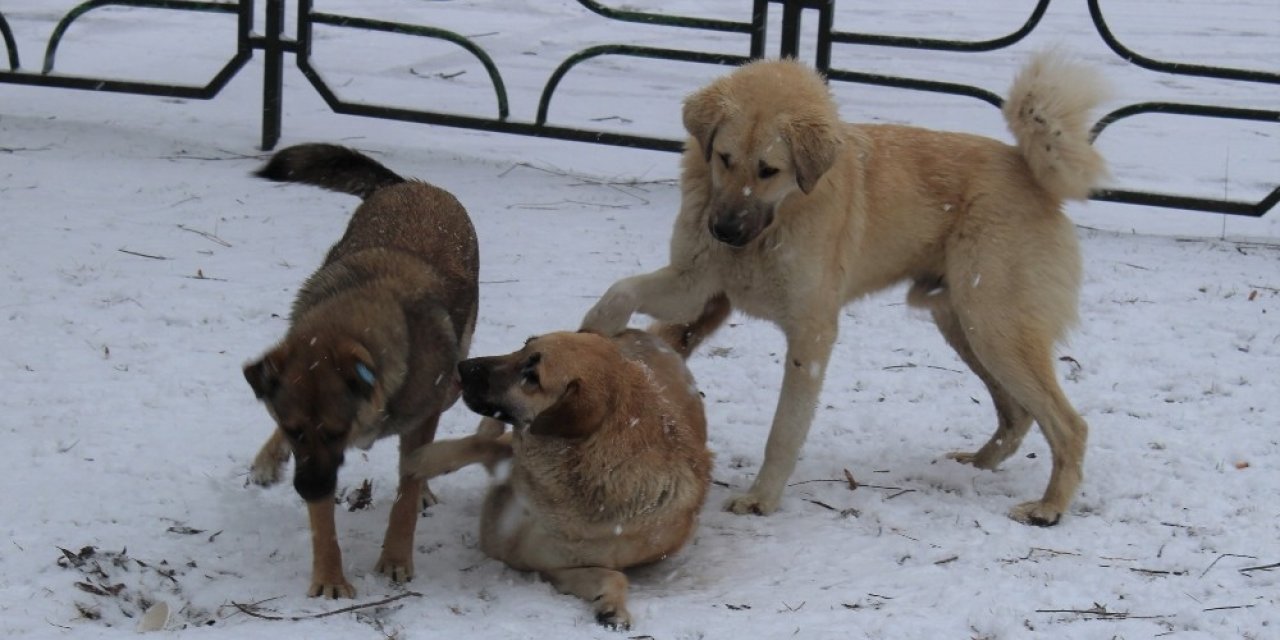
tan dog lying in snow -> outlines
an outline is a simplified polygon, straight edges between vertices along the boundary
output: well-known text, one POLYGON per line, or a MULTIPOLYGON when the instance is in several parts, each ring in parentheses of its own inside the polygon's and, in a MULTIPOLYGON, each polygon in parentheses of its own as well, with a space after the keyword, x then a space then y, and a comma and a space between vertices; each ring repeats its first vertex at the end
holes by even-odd
POLYGON ((706 424, 701 397, 683 359, 730 311, 722 297, 709 302, 701 322, 692 326, 666 326, 653 333, 630 330, 609 338, 590 332, 554 333, 532 338, 520 350, 507 355, 466 360, 458 366, 465 404, 486 417, 476 435, 426 445, 407 460, 403 473, 428 478, 480 461, 491 467, 510 457, 510 470, 490 488, 482 510, 480 544, 486 554, 520 570, 538 571, 560 591, 592 602, 598 622, 612 628, 629 628, 632 619, 626 607, 627 578, 622 569, 661 560, 681 548, 691 537, 710 479, 711 457, 706 447, 706 424), (514 425, 511 433, 498 438, 504 427, 499 421, 514 425))

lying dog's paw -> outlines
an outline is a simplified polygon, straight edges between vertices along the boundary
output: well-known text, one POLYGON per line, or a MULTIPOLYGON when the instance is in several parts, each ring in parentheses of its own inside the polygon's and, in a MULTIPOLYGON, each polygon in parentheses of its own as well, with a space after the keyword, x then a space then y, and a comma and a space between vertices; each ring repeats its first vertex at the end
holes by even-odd
POLYGON ((1017 505, 1009 511, 1009 516, 1014 520, 1024 524, 1045 527, 1057 525, 1061 519, 1062 511, 1047 504, 1042 501, 1032 501, 1017 505))
POLYGON ((607 609, 596 611, 596 621, 607 629, 614 631, 625 631, 630 630, 632 622, 629 612, 623 606, 615 609, 607 609))
POLYGON ((348 582, 344 578, 339 581, 333 581, 329 582, 321 581, 313 581, 308 591, 308 597, 322 597, 330 599, 349 598, 354 598, 356 594, 355 588, 348 582))
POLYGON ((725 502, 724 509, 738 515, 744 515, 751 514, 764 516, 773 513, 779 505, 779 499, 767 499, 750 492, 745 494, 734 496, 725 502))
POLYGON ((477 427, 475 433, 476 436, 484 439, 495 439, 505 434, 506 424, 492 417, 483 417, 477 427))

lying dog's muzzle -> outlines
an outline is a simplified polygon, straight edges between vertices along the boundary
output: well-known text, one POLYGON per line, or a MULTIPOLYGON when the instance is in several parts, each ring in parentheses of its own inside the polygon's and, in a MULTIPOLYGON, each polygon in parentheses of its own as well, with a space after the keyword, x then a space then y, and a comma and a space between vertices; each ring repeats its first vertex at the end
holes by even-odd
POLYGON ((490 380, 493 373, 491 365, 493 358, 472 358, 459 363, 458 368, 459 380, 462 390, 462 397, 465 404, 470 410, 480 415, 494 418, 507 423, 512 423, 512 419, 508 412, 492 400, 491 395, 492 386, 490 380))

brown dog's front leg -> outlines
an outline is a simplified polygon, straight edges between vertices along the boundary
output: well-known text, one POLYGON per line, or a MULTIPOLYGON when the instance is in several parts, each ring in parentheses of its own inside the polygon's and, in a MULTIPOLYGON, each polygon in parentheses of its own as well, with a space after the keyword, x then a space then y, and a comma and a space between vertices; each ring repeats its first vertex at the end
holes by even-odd
POLYGON ((267 487, 275 484, 280 481, 282 468, 291 455, 291 449, 281 430, 276 428, 255 457, 250 470, 249 481, 257 485, 267 487))
POLYGON ((321 596, 329 598, 351 598, 355 596, 355 589, 345 578, 342 568, 341 552, 338 544, 334 519, 335 503, 332 495, 319 500, 307 502, 312 537, 313 555, 313 569, 311 585, 308 591, 308 596, 313 597, 321 596))
MULTIPOLYGON (((392 507, 380 556, 375 568, 378 572, 389 576, 392 581, 398 583, 410 581, 414 576, 413 559, 413 544, 424 483, 421 479, 401 473, 396 498, 392 507)), ((400 436, 400 446, 401 469, 405 467, 404 460, 414 451, 433 438, 440 415, 436 414, 418 429, 400 436)))

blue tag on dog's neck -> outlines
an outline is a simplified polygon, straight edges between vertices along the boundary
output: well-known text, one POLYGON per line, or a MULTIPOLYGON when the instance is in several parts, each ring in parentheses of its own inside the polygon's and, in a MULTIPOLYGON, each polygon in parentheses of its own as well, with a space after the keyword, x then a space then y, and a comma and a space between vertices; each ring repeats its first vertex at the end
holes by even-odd
POLYGON ((372 370, 362 362, 357 362, 355 365, 355 370, 359 378, 372 387, 375 381, 375 376, 372 370))

